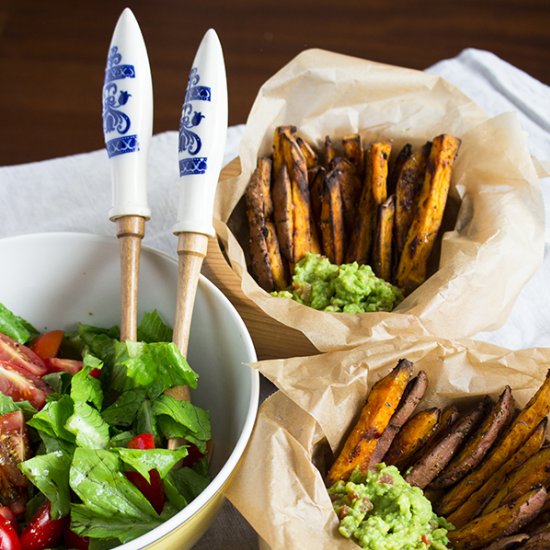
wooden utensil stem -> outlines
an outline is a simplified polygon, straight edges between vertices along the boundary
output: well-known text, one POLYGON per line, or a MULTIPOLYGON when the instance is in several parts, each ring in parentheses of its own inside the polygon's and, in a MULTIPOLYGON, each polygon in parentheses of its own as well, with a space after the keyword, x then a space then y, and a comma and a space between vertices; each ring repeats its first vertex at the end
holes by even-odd
POLYGON ((141 242, 145 232, 145 218, 138 216, 124 216, 116 220, 116 232, 120 245, 121 287, 121 312, 120 335, 121 341, 130 340, 135 341, 137 337, 137 316, 138 294, 139 266, 141 242))
MULTIPOLYGON (((198 233, 180 233, 178 237, 178 277, 175 320, 173 334, 173 340, 184 357, 187 357, 189 335, 196 292, 202 264, 207 252, 208 239, 206 235, 198 233)), ((188 386, 179 386, 167 390, 166 393, 179 400, 191 400, 188 386)))
MULTIPOLYGON (((178 237, 178 275, 175 319, 173 333, 173 341, 185 358, 187 355, 189 334, 198 281, 203 261, 207 251, 208 239, 207 235, 196 233, 180 233, 178 237)), ((186 386, 176 386, 165 391, 166 394, 179 400, 191 401, 190 389, 186 386)), ((184 439, 173 438, 168 440, 168 449, 174 449, 186 443, 184 439)))
POLYGON ((196 233, 180 233, 178 240, 178 269, 177 302, 173 335, 173 340, 183 355, 187 356, 188 341, 197 286, 202 264, 207 252, 208 240, 207 235, 196 233))

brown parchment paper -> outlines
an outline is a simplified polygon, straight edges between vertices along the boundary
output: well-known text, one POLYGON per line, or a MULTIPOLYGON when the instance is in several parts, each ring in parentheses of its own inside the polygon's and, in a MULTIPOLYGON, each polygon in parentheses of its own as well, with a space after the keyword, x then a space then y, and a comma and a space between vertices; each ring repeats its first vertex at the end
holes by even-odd
POLYGON ((526 137, 513 112, 491 118, 459 91, 441 78, 417 71, 385 65, 319 50, 309 50, 300 54, 265 83, 260 90, 248 119, 240 150, 241 176, 220 182, 216 198, 215 227, 232 268, 241 278, 242 291, 269 316, 304 333, 319 350, 333 350, 356 345, 372 338, 386 338, 406 331, 455 338, 469 337, 479 331, 495 329, 503 324, 521 288, 541 264, 544 247, 544 212, 537 172, 527 150, 526 137), (462 144, 454 169, 449 201, 456 208, 452 222, 442 239, 439 269, 392 313, 343 314, 319 312, 290 300, 272 297, 255 283, 246 268, 247 230, 241 199, 259 155, 271 154, 273 128, 282 124, 295 124, 303 137, 318 148, 327 134, 336 140, 351 132, 360 132, 365 143, 382 138, 392 141, 394 154, 407 142, 417 146, 445 131, 460 137, 462 144))
POLYGON ((251 440, 240 467, 227 492, 227 496, 249 522, 267 546, 277 550, 295 548, 336 549, 352 549, 358 547, 337 534, 338 523, 323 481, 325 466, 331 458, 330 450, 337 451, 356 416, 360 411, 370 387, 396 365, 399 359, 406 358, 414 362, 415 372, 423 368, 430 378, 428 392, 417 410, 464 400, 487 394, 496 399, 506 384, 510 385, 518 406, 523 407, 542 383, 550 366, 550 348, 512 351, 485 343, 470 341, 458 343, 443 339, 423 338, 398 338, 390 342, 378 341, 347 351, 339 351, 311 357, 262 362, 252 365, 281 388, 262 404, 251 440))

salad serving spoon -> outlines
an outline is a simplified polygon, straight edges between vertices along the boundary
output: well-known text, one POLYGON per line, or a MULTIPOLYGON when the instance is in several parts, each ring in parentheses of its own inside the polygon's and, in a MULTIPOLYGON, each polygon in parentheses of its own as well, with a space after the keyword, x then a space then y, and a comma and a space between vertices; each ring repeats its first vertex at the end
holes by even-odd
POLYGON ((137 315, 139 268, 141 245, 145 232, 145 222, 151 217, 147 199, 147 161, 152 132, 153 110, 152 81, 147 52, 141 30, 131 9, 125 8, 116 25, 108 52, 103 89, 103 126, 106 149, 110 160, 113 188, 113 205, 109 213, 110 219, 116 223, 116 232, 120 245, 121 289, 121 309, 120 340, 137 340, 137 315))
MULTIPOLYGON (((187 87, 183 103, 179 132, 179 199, 176 223, 172 231, 178 238, 178 277, 176 310, 172 340, 186 357, 193 309, 199 275, 208 244, 208 237, 215 235, 212 222, 215 191, 222 165, 227 129, 227 85, 222 47, 216 32, 210 28, 204 36, 197 51, 189 74, 187 87)), ((189 398, 188 388, 182 387, 170 393, 181 398, 189 398)))

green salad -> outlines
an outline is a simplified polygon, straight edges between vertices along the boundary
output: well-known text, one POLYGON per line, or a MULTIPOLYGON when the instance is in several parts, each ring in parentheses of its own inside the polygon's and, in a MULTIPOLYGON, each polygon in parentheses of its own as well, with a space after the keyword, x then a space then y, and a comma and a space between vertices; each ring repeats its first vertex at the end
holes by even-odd
POLYGON ((100 328, 82 324, 71 335, 55 330, 41 335, 28 323, 0 304, 0 536, 22 528, 18 538, 23 549, 31 539, 34 548, 75 548, 106 549, 127 542, 157 527, 193 500, 209 484, 207 450, 211 435, 209 412, 187 401, 180 401, 164 393, 168 388, 184 385, 195 388, 199 378, 171 340, 172 331, 155 311, 145 314, 138 328, 138 342, 120 342, 118 328, 100 328), (181 446, 168 451, 167 440, 180 437, 181 446), (54 531, 56 538, 37 546, 35 541, 45 539, 54 531), (44 515, 50 523, 43 528, 44 515))

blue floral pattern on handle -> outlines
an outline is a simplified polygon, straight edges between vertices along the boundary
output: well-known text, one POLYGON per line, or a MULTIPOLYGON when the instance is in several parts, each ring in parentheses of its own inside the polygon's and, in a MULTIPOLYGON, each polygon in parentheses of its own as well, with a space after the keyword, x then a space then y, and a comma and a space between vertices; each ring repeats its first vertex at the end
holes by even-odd
MULTIPOLYGON (((200 78, 197 67, 193 67, 190 72, 182 109, 182 113, 179 130, 179 152, 186 152, 193 157, 199 153, 202 147, 202 141, 198 133, 192 130, 198 126, 206 116, 199 111, 194 109, 191 101, 211 101, 211 88, 203 85, 198 85, 200 78)), ((199 157, 195 158, 188 158, 180 160, 180 176, 192 174, 204 174, 207 169, 207 157, 199 157)))
POLYGON ((119 89, 118 85, 115 81, 127 78, 135 78, 136 75, 134 65, 121 64, 122 56, 117 46, 112 46, 107 61, 103 91, 103 128, 105 135, 115 132, 122 136, 106 141, 106 146, 109 157, 132 152, 139 149, 137 135, 131 135, 125 136, 130 129, 131 125, 130 117, 121 109, 127 104, 131 97, 130 93, 126 90, 119 89))

